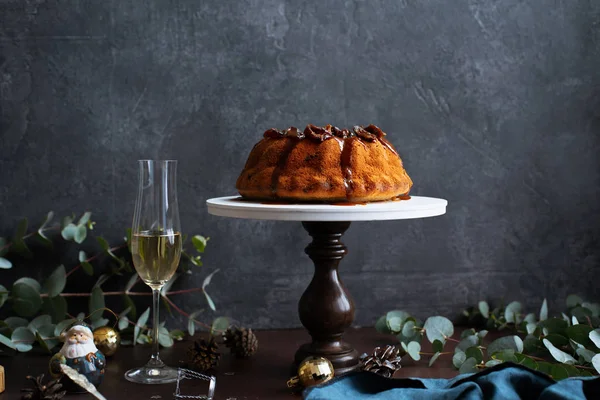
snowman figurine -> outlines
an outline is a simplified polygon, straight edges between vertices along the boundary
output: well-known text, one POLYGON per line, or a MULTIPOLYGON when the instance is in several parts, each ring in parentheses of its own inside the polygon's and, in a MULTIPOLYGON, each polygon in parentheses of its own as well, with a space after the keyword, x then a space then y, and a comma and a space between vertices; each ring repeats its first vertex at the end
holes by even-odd
MULTIPOLYGON (((60 351, 53 356, 50 361, 50 373, 55 379, 62 375, 60 364, 65 364, 74 369, 78 372, 86 377, 94 386, 98 387, 102 381, 105 373, 106 360, 104 355, 97 348, 94 343, 92 330, 84 323, 78 320, 59 336, 64 343, 60 351)), ((65 389, 70 392, 82 392, 84 390, 73 382, 68 377, 64 377, 62 382, 65 389)))

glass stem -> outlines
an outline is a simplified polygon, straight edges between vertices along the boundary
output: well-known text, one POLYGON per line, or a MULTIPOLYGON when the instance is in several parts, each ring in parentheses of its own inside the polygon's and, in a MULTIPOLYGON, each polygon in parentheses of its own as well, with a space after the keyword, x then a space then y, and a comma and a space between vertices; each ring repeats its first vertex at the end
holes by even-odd
POLYGON ((160 296, 160 289, 152 289, 153 293, 153 319, 152 342, 152 354, 151 359, 155 362, 160 362, 159 353, 159 342, 158 338, 159 334, 159 318, 160 296))

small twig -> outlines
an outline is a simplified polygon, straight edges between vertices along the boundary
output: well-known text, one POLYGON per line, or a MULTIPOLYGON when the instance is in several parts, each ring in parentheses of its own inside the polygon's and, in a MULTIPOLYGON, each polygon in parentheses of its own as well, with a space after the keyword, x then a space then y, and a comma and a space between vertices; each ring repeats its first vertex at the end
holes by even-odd
MULTIPOLYGON (((184 311, 180 308, 167 297, 166 296, 162 296, 168 304, 172 307, 179 313, 184 316, 188 318, 190 317, 190 314, 184 311)), ((193 319, 194 322, 209 329, 212 329, 212 327, 202 322, 195 319, 193 319)))
MULTIPOLYGON (((38 231, 34 231, 27 234, 22 237, 22 241, 23 240, 27 239, 38 233, 38 231)), ((6 249, 8 249, 12 246, 14 242, 10 242, 1 247, 0 246, 0 251, 2 251, 6 249)), ((60 225, 55 225, 48 228, 42 230, 42 232, 44 232, 54 230, 60 227, 60 225)))
MULTIPOLYGON (((66 274, 67 279, 72 273, 73 273, 79 269, 81 268, 83 262, 88 262, 88 263, 94 260, 104 254, 104 252, 99 252, 93 256, 88 258, 81 263, 77 265, 66 274)), ((122 245, 110 248, 109 251, 113 252, 127 246, 127 244, 126 243, 122 244, 122 245)))
MULTIPOLYGON (((436 354, 438 354, 438 353, 423 352, 419 352, 419 354, 424 355, 428 355, 432 356, 436 354)), ((439 352, 439 356, 440 355, 454 354, 451 352, 439 352)))
MULTIPOLYGON (((138 292, 116 291, 112 291, 108 292, 103 292, 103 295, 108 296, 124 295, 135 296, 151 296, 153 292, 138 292)), ((168 292, 163 297, 171 295, 183 294, 193 292, 203 291, 203 288, 189 288, 191 289, 186 289, 168 292)), ((57 296, 66 297, 90 297, 92 293, 61 293, 57 296)), ((39 295, 43 298, 50 296, 46 293, 44 293, 39 295)))

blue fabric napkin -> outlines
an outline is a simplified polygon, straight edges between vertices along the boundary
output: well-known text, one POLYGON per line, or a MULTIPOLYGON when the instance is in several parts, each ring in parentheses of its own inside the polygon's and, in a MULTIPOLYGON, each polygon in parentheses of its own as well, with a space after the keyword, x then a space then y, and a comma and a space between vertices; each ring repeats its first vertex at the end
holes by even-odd
POLYGON ((303 395, 305 400, 360 400, 364 399, 373 400, 452 400, 456 399, 477 400, 481 399, 498 400, 528 399, 549 400, 567 399, 572 400, 589 399, 600 400, 600 377, 582 377, 570 378, 557 382, 544 374, 513 363, 504 363, 475 374, 464 374, 452 379, 391 379, 367 372, 356 372, 335 379, 323 385, 305 389, 303 395))

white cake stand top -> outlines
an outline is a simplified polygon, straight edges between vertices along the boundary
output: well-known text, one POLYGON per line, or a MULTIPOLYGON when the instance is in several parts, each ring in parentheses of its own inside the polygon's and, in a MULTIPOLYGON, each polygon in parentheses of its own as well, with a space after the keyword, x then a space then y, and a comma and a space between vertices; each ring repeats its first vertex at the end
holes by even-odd
POLYGON ((247 201, 238 196, 222 197, 207 200, 208 212, 213 215, 237 218, 269 220, 298 221, 363 221, 409 219, 439 216, 446 213, 447 200, 436 198, 417 196, 413 196, 408 200, 380 202, 361 204, 342 205, 328 204, 275 204, 247 201))

